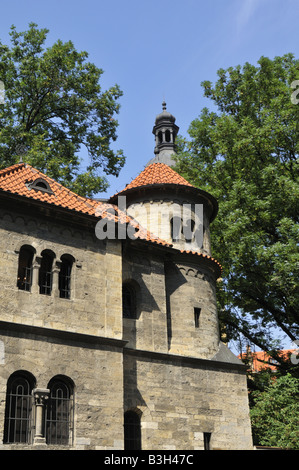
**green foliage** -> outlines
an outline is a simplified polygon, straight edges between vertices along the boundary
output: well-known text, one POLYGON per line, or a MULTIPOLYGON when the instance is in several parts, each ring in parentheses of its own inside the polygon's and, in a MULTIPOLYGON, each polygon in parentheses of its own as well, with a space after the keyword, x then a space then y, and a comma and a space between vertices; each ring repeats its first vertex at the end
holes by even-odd
POLYGON ((254 404, 250 412, 254 439, 254 443, 260 445, 281 447, 285 449, 299 449, 299 379, 293 377, 289 374, 272 380, 263 392, 258 391, 252 392, 254 404))
POLYGON ((218 71, 218 79, 214 86, 209 82, 203 82, 204 94, 211 99, 216 110, 203 109, 199 117, 192 122, 189 129, 190 140, 180 138, 176 169, 193 184, 212 193, 219 202, 219 213, 211 228, 213 254, 224 267, 223 280, 218 286, 218 293, 220 317, 229 339, 236 338, 241 334, 250 342, 267 351, 280 347, 272 341, 271 328, 277 328, 293 341, 298 339, 298 299, 299 259, 298 246, 299 182, 298 161, 299 139, 299 105, 291 103, 292 82, 299 77, 299 62, 290 54, 271 60, 262 56, 256 67, 248 63, 243 66, 218 71))
POLYGON ((78 52, 71 41, 63 43, 60 39, 50 47, 44 48, 48 29, 38 29, 36 24, 30 23, 28 31, 19 33, 13 25, 11 29, 11 48, 0 43, 0 78, 5 87, 5 103, 0 105, 0 167, 3 168, 18 162, 22 154, 26 153, 25 160, 38 169, 46 173, 61 183, 83 195, 91 195, 107 188, 106 178, 99 174, 100 168, 106 174, 118 175, 125 161, 122 151, 111 151, 111 143, 117 139, 116 132, 118 124, 113 116, 120 111, 117 101, 122 94, 117 85, 106 91, 102 91, 99 82, 103 71, 87 60, 88 56, 87 52, 78 52), (87 149, 89 162, 85 172, 83 168, 78 154, 82 148, 87 149))

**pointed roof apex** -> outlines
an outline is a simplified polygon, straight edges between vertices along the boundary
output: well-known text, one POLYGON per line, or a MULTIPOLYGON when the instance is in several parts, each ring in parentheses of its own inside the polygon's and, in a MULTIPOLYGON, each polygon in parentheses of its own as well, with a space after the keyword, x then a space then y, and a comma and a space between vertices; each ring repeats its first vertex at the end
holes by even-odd
POLYGON ((109 202, 117 204, 117 200, 118 196, 124 196, 128 194, 132 194, 137 191, 142 190, 146 191, 150 194, 153 189, 156 188, 168 189, 179 188, 183 191, 191 192, 206 199, 211 207, 211 215, 210 220, 212 221, 216 216, 218 209, 218 205, 216 199, 211 195, 205 191, 195 187, 191 184, 168 165, 160 162, 156 162, 150 164, 134 179, 121 191, 110 197, 109 202))
POLYGON ((123 195, 130 190, 148 186, 159 185, 181 185, 190 187, 194 187, 190 183, 166 164, 164 163, 153 163, 148 166, 133 180, 120 192, 110 198, 110 200, 114 198, 119 195, 123 195))

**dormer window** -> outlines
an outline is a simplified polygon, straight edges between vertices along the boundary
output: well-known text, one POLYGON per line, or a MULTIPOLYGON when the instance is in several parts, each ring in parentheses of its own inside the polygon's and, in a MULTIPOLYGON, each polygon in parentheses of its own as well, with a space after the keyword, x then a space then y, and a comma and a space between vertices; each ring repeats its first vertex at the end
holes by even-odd
POLYGON ((45 179, 41 178, 37 178, 37 179, 31 182, 29 182, 25 185, 27 186, 29 190, 33 189, 37 191, 40 191, 45 192, 50 194, 54 194, 49 184, 45 179))

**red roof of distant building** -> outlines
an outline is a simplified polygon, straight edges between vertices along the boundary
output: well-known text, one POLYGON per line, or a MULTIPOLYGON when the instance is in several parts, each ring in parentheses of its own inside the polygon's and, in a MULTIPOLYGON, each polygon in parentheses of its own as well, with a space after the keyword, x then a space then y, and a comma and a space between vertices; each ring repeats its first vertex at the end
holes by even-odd
MULTIPOLYGON (((248 361, 249 367, 252 372, 259 372, 263 370, 268 369, 275 371, 277 370, 277 362, 270 355, 270 354, 264 351, 253 352, 249 350, 246 352, 239 355, 238 358, 244 361, 248 361)), ((287 360, 291 354, 298 354, 298 350, 294 349, 283 350, 279 351, 279 354, 283 359, 287 360)))

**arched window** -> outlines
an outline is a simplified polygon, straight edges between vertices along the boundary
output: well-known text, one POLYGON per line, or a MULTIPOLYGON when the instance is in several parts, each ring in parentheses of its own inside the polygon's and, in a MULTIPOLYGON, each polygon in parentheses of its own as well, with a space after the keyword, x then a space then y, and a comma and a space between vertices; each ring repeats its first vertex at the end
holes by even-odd
POLYGON ((21 290, 30 291, 32 283, 32 264, 35 251, 34 248, 28 245, 25 245, 21 247, 19 254, 18 272, 17 277, 17 287, 21 290))
POLYGON ((134 287, 129 283, 125 283, 123 284, 122 293, 123 317, 126 318, 136 318, 136 291, 134 287))
POLYGON ((45 192, 50 194, 54 194, 48 182, 43 178, 37 178, 37 179, 31 182, 28 182, 26 185, 29 190, 35 189, 33 190, 45 192))
POLYGON ((51 295, 52 287, 52 273, 53 261, 55 257, 55 254, 50 250, 45 250, 40 254, 42 254, 42 258, 41 263, 39 274, 39 282, 40 294, 49 295, 51 295))
POLYGON ((59 292, 60 298, 70 299, 71 295, 71 275, 72 267, 74 259, 69 255, 62 255, 61 258, 61 265, 59 275, 59 292))
POLYGON ((183 227, 183 233, 186 242, 191 242, 193 238, 194 234, 195 225, 195 221, 192 219, 188 219, 183 227))
POLYGON ((178 241, 181 239, 182 223, 181 217, 177 216, 174 216, 170 221, 171 233, 171 237, 174 242, 178 241))
POLYGON ((131 410, 124 413, 124 450, 141 450, 141 430, 140 415, 136 412, 131 410))
POLYGON ((67 445, 71 444, 72 433, 73 429, 73 386, 70 380, 64 377, 57 376, 52 379, 47 386, 50 391, 49 399, 47 404, 46 427, 46 441, 48 444, 63 445, 67 445))
POLYGON ((5 415, 4 436, 3 443, 29 443, 31 438, 32 416, 32 391, 35 385, 35 379, 29 372, 19 371, 11 375, 7 382, 6 403, 5 415))
POLYGON ((166 142, 170 142, 171 141, 171 137, 170 130, 167 129, 165 132, 165 140, 166 142))

